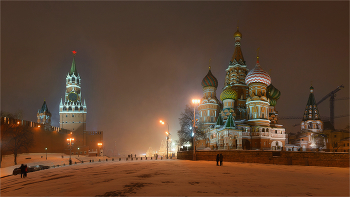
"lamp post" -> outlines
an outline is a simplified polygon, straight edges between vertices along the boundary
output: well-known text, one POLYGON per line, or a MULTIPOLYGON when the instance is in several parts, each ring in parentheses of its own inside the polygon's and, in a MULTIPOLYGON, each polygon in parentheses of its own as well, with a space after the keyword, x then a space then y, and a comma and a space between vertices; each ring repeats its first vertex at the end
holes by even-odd
POLYGON ((200 103, 200 99, 192 99, 192 103, 194 104, 194 113, 193 128, 193 158, 194 162, 196 160, 195 151, 195 124, 196 120, 195 115, 195 109, 197 105, 198 104, 200 103))
POLYGON ((67 141, 69 141, 70 153, 69 165, 72 165, 71 154, 72 141, 74 141, 74 138, 68 138, 67 141))
POLYGON ((102 143, 98 143, 99 149, 99 153, 100 155, 102 143))
POLYGON ((167 136, 167 157, 166 157, 168 160, 168 142, 170 133, 169 128, 169 124, 166 122, 165 122, 161 120, 160 119, 160 123, 164 125, 166 123, 167 123, 168 127, 168 131, 166 132, 167 136))
POLYGON ((47 148, 45 148, 46 152, 46 161, 47 159, 47 148))
POLYGON ((78 148, 78 158, 79 156, 79 150, 80 148, 78 146, 77 150, 78 148))

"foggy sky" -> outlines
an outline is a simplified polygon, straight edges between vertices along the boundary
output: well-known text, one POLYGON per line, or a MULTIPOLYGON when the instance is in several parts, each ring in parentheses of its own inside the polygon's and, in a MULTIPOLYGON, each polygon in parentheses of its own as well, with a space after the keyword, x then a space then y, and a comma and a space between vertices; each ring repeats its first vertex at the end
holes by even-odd
MULTIPOLYGON (((176 131, 180 128, 178 119, 186 104, 190 103, 192 98, 202 98, 201 82, 208 71, 209 59, 211 59, 212 72, 219 82, 217 93, 218 99, 223 87, 225 74, 234 50, 234 40, 233 35, 238 24, 242 34, 241 47, 249 71, 254 68, 256 60, 256 48, 260 48, 260 63, 263 69, 270 72, 272 83, 282 94, 275 107, 281 116, 302 116, 308 97, 311 80, 317 101, 343 83, 345 88, 337 94, 338 98, 349 96, 349 2, 343 2, 1 2, 1 110, 13 112, 23 110, 25 120, 36 121, 36 114, 45 99, 52 114, 52 126, 59 126, 59 103, 65 92, 65 78, 70 69, 73 56, 71 51, 77 51, 76 60, 77 70, 82 80, 82 97, 87 102, 87 130, 104 130, 105 153, 113 147, 116 141, 118 152, 145 153, 149 146, 158 151, 161 140, 165 140, 166 127, 158 123, 160 119, 169 122, 171 135, 177 140, 176 131)), ((335 116, 349 113, 349 100, 342 100, 335 103, 335 116)), ((300 123, 300 120, 280 120, 288 132, 296 132, 299 128, 291 125, 300 123)), ((319 107, 321 116, 329 116, 329 101, 325 100, 319 107)), ((349 117, 335 119, 336 128, 345 128, 349 123, 349 117)))

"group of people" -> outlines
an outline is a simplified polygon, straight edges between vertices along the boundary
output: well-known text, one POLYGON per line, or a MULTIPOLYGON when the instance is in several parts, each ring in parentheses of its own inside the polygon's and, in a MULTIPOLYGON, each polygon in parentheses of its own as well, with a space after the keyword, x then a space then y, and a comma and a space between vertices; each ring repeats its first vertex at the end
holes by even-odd
POLYGON ((223 160, 223 155, 221 154, 217 154, 216 158, 217 166, 219 165, 219 160, 220 162, 220 166, 222 166, 223 160))
POLYGON ((21 172, 21 178, 23 178, 27 177, 27 174, 28 170, 27 165, 21 164, 20 168, 21 172))

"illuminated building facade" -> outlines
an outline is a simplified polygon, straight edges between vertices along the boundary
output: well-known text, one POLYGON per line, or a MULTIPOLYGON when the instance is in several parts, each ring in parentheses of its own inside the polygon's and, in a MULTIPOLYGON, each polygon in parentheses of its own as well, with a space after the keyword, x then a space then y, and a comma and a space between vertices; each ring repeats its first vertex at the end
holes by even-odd
POLYGON ((73 59, 71 67, 66 77, 66 89, 63 100, 61 97, 61 101, 59 107, 60 123, 59 121, 60 128, 65 129, 70 131, 74 139, 73 150, 74 148, 73 154, 80 154, 103 155, 103 146, 97 144, 102 143, 103 139, 103 131, 86 131, 86 124, 87 108, 85 100, 82 99, 82 93, 81 89, 82 81, 80 76, 77 70, 75 59, 76 52, 73 50, 73 59))
POLYGON ((218 82, 211 72, 210 66, 209 71, 202 81, 203 97, 199 106, 199 118, 207 127, 207 137, 205 141, 205 147, 212 149, 266 149, 279 150, 283 149, 286 139, 285 129, 278 122, 278 112, 274 109, 280 96, 280 91, 275 88, 271 83, 271 78, 267 72, 263 70, 260 65, 258 56, 256 65, 250 72, 245 62, 241 48, 241 40, 242 36, 238 28, 234 35, 235 41, 235 49, 231 60, 227 69, 223 91, 220 95, 221 103, 216 97, 216 91, 218 82))

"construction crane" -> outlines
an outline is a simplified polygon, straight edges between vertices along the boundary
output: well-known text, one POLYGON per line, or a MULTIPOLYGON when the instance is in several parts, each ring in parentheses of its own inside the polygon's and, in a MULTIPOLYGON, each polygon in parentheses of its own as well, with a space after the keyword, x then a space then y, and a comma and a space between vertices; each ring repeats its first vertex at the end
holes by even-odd
POLYGON ((331 124, 334 126, 334 107, 335 95, 338 91, 342 90, 340 89, 345 87, 342 85, 339 86, 334 90, 321 99, 320 101, 315 104, 318 105, 328 98, 329 96, 330 98, 330 117, 329 119, 331 124))

